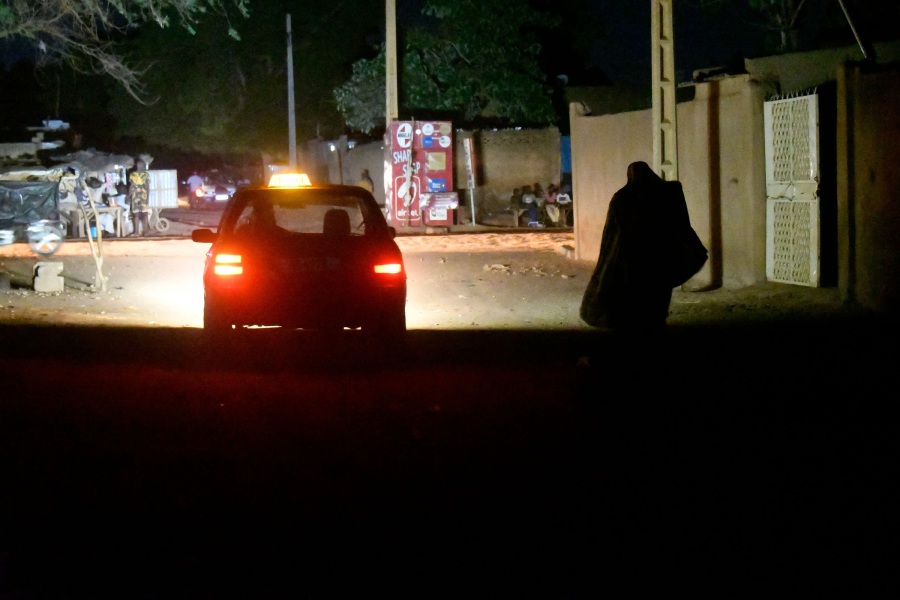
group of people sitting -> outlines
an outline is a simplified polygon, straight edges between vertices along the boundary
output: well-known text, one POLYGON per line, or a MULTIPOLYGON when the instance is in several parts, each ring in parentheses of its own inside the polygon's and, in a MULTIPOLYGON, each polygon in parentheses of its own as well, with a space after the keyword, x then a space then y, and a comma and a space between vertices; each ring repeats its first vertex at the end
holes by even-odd
POLYGON ((526 185, 521 188, 514 189, 510 200, 511 208, 518 219, 521 209, 527 210, 528 227, 545 227, 548 223, 554 226, 565 226, 569 224, 562 221, 560 207, 571 206, 572 201, 570 188, 569 184, 558 185, 553 183, 549 183, 545 191, 538 182, 531 185, 526 185))
POLYGON ((87 208, 92 204, 98 208, 122 207, 119 217, 122 221, 120 228, 123 234, 130 233, 129 237, 134 237, 151 235, 155 229, 150 226, 150 209, 149 202, 150 176, 146 162, 141 157, 134 160, 134 168, 128 176, 127 181, 117 179, 115 172, 98 173, 85 176, 81 168, 73 165, 66 165, 59 185, 59 208, 62 221, 67 227, 78 218, 75 213, 79 213, 88 221, 87 226, 97 227, 108 236, 116 236, 116 224, 114 216, 107 210, 97 216, 98 224, 92 220, 92 216, 87 214, 87 208))

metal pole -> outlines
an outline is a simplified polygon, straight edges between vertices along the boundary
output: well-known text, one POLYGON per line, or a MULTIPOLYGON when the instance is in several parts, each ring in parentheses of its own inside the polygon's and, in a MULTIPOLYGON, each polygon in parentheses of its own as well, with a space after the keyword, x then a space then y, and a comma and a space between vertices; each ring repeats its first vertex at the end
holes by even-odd
POLYGON ((396 29, 396 0, 386 0, 385 7, 386 41, 385 48, 386 75, 385 84, 386 103, 384 145, 384 171, 385 215, 389 221, 393 221, 395 203, 394 199, 392 153, 392 142, 390 138, 392 122, 398 119, 399 115, 397 92, 397 52, 396 29))
POLYGON ((342 156, 342 151, 339 145, 337 151, 338 157, 339 173, 340 175, 339 180, 341 185, 345 184, 344 183, 343 167, 342 156))
POLYGON ((399 118, 398 99, 397 55, 396 22, 396 0, 386 0, 386 48, 385 52, 386 70, 386 128, 389 129, 392 121, 399 118))
POLYGON ((475 226, 476 224, 475 214, 474 191, 476 184, 475 167, 476 163, 474 153, 475 153, 473 137, 464 138, 463 143, 466 177, 466 185, 469 194, 471 215, 470 225, 475 226))
POLYGON ((674 32, 672 15, 674 0, 651 0, 652 85, 653 127, 653 157, 655 170, 664 180, 678 180, 676 102, 676 86, 674 60, 674 32))
POLYGON ((295 102, 294 99, 294 85, 293 62, 292 43, 291 20, 290 14, 286 14, 287 49, 288 96, 289 144, 289 162, 292 169, 296 169, 297 163, 296 134, 295 102))
POLYGON ((854 36, 865 60, 874 61, 875 58, 874 53, 874 49, 867 49, 867 45, 862 40, 859 34, 843 1, 844 0, 837 0, 842 10, 854 36))

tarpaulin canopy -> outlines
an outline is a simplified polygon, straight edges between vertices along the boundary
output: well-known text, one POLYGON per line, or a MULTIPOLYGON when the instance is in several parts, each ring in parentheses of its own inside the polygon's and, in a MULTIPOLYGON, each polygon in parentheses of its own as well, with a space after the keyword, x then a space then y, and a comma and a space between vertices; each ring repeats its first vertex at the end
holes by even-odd
MULTIPOLYGON (((135 158, 128 155, 104 153, 93 149, 87 149, 63 155, 51 156, 52 160, 57 161, 78 167, 84 173, 100 173, 113 172, 121 168, 130 169, 134 166, 135 158)), ((149 169, 152 158, 145 155, 138 156, 143 160, 149 169)))
POLYGON ((22 181, 0 180, 0 229, 8 229, 20 225, 25 225, 45 219, 54 220, 59 220, 59 181, 22 181))
POLYGON ((17 167, 6 170, 0 169, 0 180, 9 181, 59 181, 66 173, 66 167, 44 168, 33 168, 17 167))

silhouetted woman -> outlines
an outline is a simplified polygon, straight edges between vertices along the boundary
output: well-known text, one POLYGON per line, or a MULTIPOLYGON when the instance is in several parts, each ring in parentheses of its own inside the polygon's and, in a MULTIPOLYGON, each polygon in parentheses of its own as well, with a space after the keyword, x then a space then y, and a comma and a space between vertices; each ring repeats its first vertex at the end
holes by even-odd
MULTIPOLYGON (((582 319, 588 324, 613 331, 640 334, 661 333, 665 328, 673 288, 683 283, 673 272, 672 260, 680 240, 689 232, 693 234, 681 184, 677 181, 665 182, 644 162, 632 162, 627 169, 627 184, 616 192, 611 200, 602 236, 599 259, 583 299, 580 311, 582 319)), ((700 270, 698 265, 691 275, 700 270)))

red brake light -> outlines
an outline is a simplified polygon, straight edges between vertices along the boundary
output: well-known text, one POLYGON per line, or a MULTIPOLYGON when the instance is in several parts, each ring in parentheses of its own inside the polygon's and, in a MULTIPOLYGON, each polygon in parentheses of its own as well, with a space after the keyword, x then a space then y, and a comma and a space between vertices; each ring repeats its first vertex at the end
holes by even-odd
POLYGON ((203 197, 204 195, 204 191, 203 187, 199 187, 194 191, 194 195, 197 197, 203 197))
POLYGON ((240 255, 228 254, 218 254, 215 256, 213 272, 217 275, 230 276, 243 274, 242 260, 240 255))
POLYGON ((377 264, 373 267, 376 274, 400 274, 402 271, 402 265, 399 263, 389 263, 385 264, 377 264))

